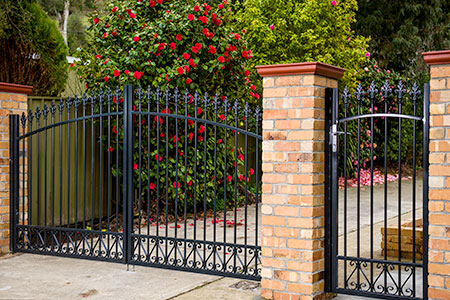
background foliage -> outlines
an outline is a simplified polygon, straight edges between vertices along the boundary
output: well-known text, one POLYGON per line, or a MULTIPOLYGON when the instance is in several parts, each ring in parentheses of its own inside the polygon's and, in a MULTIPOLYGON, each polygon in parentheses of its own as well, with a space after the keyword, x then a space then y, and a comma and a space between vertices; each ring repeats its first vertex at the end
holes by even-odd
POLYGON ((291 1, 287 0, 243 0, 235 4, 237 11, 233 19, 240 27, 247 29, 247 39, 252 48, 255 59, 252 65, 318 61, 342 67, 347 69, 344 81, 349 84, 355 80, 357 71, 360 65, 367 61, 366 55, 368 38, 355 34, 351 27, 354 22, 357 9, 357 0, 343 1, 338 1, 336 5, 332 5, 332 1, 312 0, 291 1))
POLYGON ((63 89, 67 76, 67 63, 66 59, 67 51, 62 38, 55 25, 34 0, 15 1, 0 0, 0 81, 10 83, 29 85, 33 86, 33 94, 38 95, 56 95, 63 89))

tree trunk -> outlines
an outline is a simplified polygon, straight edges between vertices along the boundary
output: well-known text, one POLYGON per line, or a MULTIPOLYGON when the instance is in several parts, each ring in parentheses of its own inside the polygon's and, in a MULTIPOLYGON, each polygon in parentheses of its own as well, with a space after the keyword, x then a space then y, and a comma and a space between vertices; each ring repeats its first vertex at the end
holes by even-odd
POLYGON ((62 30, 62 34, 64 41, 66 45, 68 44, 67 39, 67 26, 69 14, 70 0, 66 0, 64 4, 64 14, 62 30))

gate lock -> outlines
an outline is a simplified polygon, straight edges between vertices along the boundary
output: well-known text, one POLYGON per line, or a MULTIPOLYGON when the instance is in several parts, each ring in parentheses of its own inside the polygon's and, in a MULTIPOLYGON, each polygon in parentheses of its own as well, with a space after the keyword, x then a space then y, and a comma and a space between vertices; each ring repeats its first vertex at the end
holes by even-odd
POLYGON ((332 152, 337 152, 337 138, 338 134, 345 134, 349 135, 351 133, 341 131, 337 131, 337 124, 333 124, 331 127, 330 134, 330 143, 332 146, 332 152))

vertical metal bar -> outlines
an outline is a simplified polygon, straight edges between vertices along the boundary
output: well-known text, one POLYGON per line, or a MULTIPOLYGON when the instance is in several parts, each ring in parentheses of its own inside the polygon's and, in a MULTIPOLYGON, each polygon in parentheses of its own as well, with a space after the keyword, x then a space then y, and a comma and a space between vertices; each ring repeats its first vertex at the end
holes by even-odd
MULTIPOLYGON (((147 234, 150 235, 150 223, 151 221, 150 216, 151 190, 150 186, 151 182, 151 163, 150 165, 151 159, 151 118, 149 113, 147 116, 147 136, 148 138, 147 143, 148 147, 147 152, 147 166, 148 178, 147 211, 147 234)), ((147 112, 151 112, 151 93, 150 86, 148 87, 147 96, 147 112)), ((151 239, 147 238, 147 253, 148 257, 146 259, 148 262, 150 259, 149 255, 150 251, 150 240, 151 239)))
MULTIPOLYGON (((119 105, 122 93, 119 87, 117 87, 115 92, 116 102, 116 114, 117 112, 116 119, 116 141, 115 146, 116 160, 115 164, 116 168, 116 184, 115 203, 116 201, 115 210, 115 232, 118 233, 119 231, 119 212, 120 192, 119 188, 120 184, 120 174, 119 170, 120 166, 119 161, 119 150, 120 152, 119 139, 120 125, 119 112, 120 110, 119 105)), ((117 236, 115 246, 116 254, 118 257, 118 249, 119 239, 117 236)), ((122 222, 124 225, 124 215, 122 218, 122 222)), ((122 122, 124 125, 124 117, 122 117, 122 122)), ((125 242, 125 238, 123 240, 123 245, 125 242)), ((123 233, 122 229, 122 237, 124 238, 123 233)), ((125 140, 123 138, 123 146, 125 140)), ((110 153, 112 150, 110 147, 110 153)), ((125 205, 124 201, 122 204, 125 205)), ((125 129, 124 132, 125 134, 125 129)))
MULTIPOLYGON (((94 110, 95 96, 92 91, 90 101, 91 99, 91 154, 91 212, 90 217, 91 223, 90 230, 93 231, 94 229, 94 183, 93 185, 94 179, 94 144, 95 146, 94 138, 95 134, 94 127, 94 110)), ((92 248, 90 252, 90 256, 93 256, 94 239, 94 234, 91 234, 91 246, 92 248)))
POLYGON ((111 99, 112 93, 111 95, 111 90, 108 90, 107 99, 107 109, 108 115, 107 124, 108 122, 107 131, 107 187, 107 242, 107 246, 108 248, 106 253, 107 257, 110 257, 111 250, 110 247, 110 229, 111 207, 111 99))
MULTIPOLYGON (((331 243, 332 252, 331 269, 333 273, 332 278, 332 287, 335 289, 338 285, 338 258, 337 260, 338 252, 338 203, 339 199, 338 190, 338 144, 336 141, 336 146, 331 153, 331 216, 332 220, 331 227, 331 234, 332 238, 331 243)), ((333 87, 332 92, 331 124, 331 126, 338 127, 338 89, 333 87)), ((332 141, 338 138, 337 136, 330 136, 332 141)), ((332 134, 336 134, 334 131, 332 134)))
POLYGON ((178 106, 179 96, 178 89, 176 89, 174 94, 175 112, 176 117, 175 118, 175 137, 174 139, 176 151, 175 156, 176 156, 175 169, 175 180, 176 184, 174 209, 175 221, 174 232, 175 230, 174 237, 175 238, 174 245, 174 264, 177 265, 178 245, 177 235, 178 233, 178 191, 181 185, 179 184, 178 175, 179 152, 178 145, 179 138, 178 129, 178 106))
POLYGON ((99 115, 100 113, 99 122, 99 194, 98 198, 99 206, 99 211, 98 213, 99 217, 98 221, 99 225, 99 243, 98 241, 99 249, 99 256, 103 256, 102 255, 103 233, 102 235, 103 227, 102 221, 103 215, 103 158, 103 118, 102 116, 103 112, 103 108, 104 96, 102 90, 100 90, 99 97, 99 115))
POLYGON ((428 248, 428 179, 429 171, 428 173, 429 163, 429 104, 430 88, 429 83, 424 84, 423 121, 423 217, 423 253, 423 299, 428 299, 428 251, 426 251, 428 248))
MULTIPOLYGON (((69 229, 70 225, 70 187, 71 175, 70 177, 71 154, 70 147, 71 149, 70 136, 70 122, 68 122, 67 125, 67 143, 68 147, 67 162, 67 226, 69 229)), ((71 120, 70 119, 70 115, 71 101, 69 97, 68 98, 66 103, 67 105, 67 121, 71 120)), ((67 252, 68 252, 70 247, 67 247, 67 252)))
POLYGON ((44 138, 44 226, 47 226, 47 139, 48 131, 46 127, 47 127, 47 116, 48 112, 46 104, 44 102, 44 125, 45 129, 44 138))
MULTIPOLYGON (((374 120, 372 116, 370 119, 370 140, 371 144, 370 151, 370 258, 373 259, 374 257, 374 186, 373 182, 374 176, 374 166, 373 161, 374 153, 374 120)), ((374 82, 373 81, 369 90, 369 94, 371 105, 371 110, 370 112, 373 116, 374 112, 374 99, 375 95, 378 91, 375 88, 374 82)), ((370 286, 369 288, 371 292, 375 291, 373 282, 374 272, 373 267, 373 263, 371 260, 370 267, 370 286)))
MULTIPOLYGON (((361 167, 360 158, 361 160, 360 153, 361 148, 360 146, 361 142, 360 141, 360 129, 361 127, 360 120, 358 117, 357 124, 357 150, 358 148, 357 155, 357 162, 358 160, 357 169, 357 257, 360 258, 360 248, 361 244, 360 233, 360 209, 361 211, 360 183, 361 179, 360 174, 361 167)), ((360 263, 359 259, 357 265, 357 289, 359 290, 361 289, 360 280, 360 263)), ((357 98, 357 105, 358 115, 361 115, 360 98, 357 98)))
MULTIPOLYGON (((236 269, 237 255, 236 249, 237 239, 237 200, 238 202, 237 195, 237 184, 238 176, 237 172, 238 166, 238 145, 237 132, 238 131, 234 130, 234 149, 235 147, 234 156, 234 197, 234 225, 233 227, 234 231, 233 244, 234 242, 233 251, 233 271, 234 273, 236 269)), ((235 126, 237 129, 238 127, 238 123, 239 109, 238 102, 239 101, 235 100, 234 108, 235 126)))
MULTIPOLYGON (((82 152, 83 162, 83 226, 83 230, 86 230, 86 176, 86 123, 86 107, 88 99, 87 98, 86 94, 84 94, 82 100, 82 107, 83 121, 82 125, 83 137, 83 148, 82 152)), ((85 254, 85 240, 83 237, 83 249, 82 254, 85 254)))
MULTIPOLYGON (((10 196, 10 242, 9 246, 11 252, 15 252, 16 246, 16 230, 17 218, 19 214, 18 210, 19 198, 19 167, 20 163, 19 146, 19 115, 10 115, 9 118, 10 133, 9 131, 10 143, 10 189, 11 187, 10 196)), ((22 208, 24 211, 25 207, 22 208)), ((22 175, 25 176, 25 173, 22 175)))
MULTIPOLYGON (((26 182, 26 177, 30 174, 26 174, 25 167, 27 163, 26 156, 27 158, 27 150, 25 144, 25 138, 23 138, 22 141, 22 220, 21 224, 24 225, 26 224, 25 217, 26 206, 25 195, 26 194, 25 190, 26 182)), ((22 119, 22 135, 25 135, 26 121, 25 115, 23 112, 22 119)), ((19 163, 20 161, 20 150, 19 152, 19 163)), ((54 226, 53 223, 52 226, 54 226)), ((53 132, 53 127, 52 130, 53 132)))
MULTIPOLYGON (((245 178, 244 213, 244 243, 245 247, 244 256, 244 264, 243 273, 248 275, 247 256, 247 251, 248 229, 248 192, 249 173, 248 168, 248 134, 247 136, 248 128, 248 114, 249 110, 248 103, 246 103, 244 108, 245 128, 246 133, 245 136, 244 146, 245 150, 244 155, 245 153, 244 160, 245 178)), ((257 210, 257 205, 256 208, 257 210)))
POLYGON ((155 261, 158 262, 160 261, 159 256, 159 217, 160 212, 159 208, 160 196, 159 198, 160 192, 160 162, 161 158, 160 149, 160 125, 163 118, 159 115, 160 111, 161 92, 158 86, 155 94, 156 98, 157 114, 156 113, 157 133, 156 137, 157 139, 157 152, 156 156, 157 166, 157 174, 156 178, 157 182, 156 205, 156 235, 155 244, 156 252, 155 261))
MULTIPOLYGON (((78 228, 78 158, 79 154, 78 149, 78 122, 79 121, 75 121, 74 126, 75 144, 75 196, 75 228, 78 228)), ((78 111, 79 99, 75 95, 74 118, 76 120, 77 120, 78 116, 78 111)))
MULTIPOLYGON (((55 139, 54 126, 52 126, 51 131, 52 139, 51 144, 52 142, 52 180, 51 184, 52 188, 51 192, 52 198, 52 215, 51 226, 54 227, 55 225, 54 219, 55 207, 55 193, 54 189, 55 183, 55 139)), ((54 102, 52 102, 51 111, 52 125, 54 125, 55 121, 54 115, 56 107, 54 102)), ((52 238, 52 242, 53 244, 53 240, 52 238)))
POLYGON ((216 263, 217 247, 216 243, 217 237, 217 229, 216 225, 217 215, 216 207, 217 195, 217 141, 218 143, 217 136, 217 111, 218 99, 217 94, 214 99, 214 189, 213 212, 213 221, 214 219, 213 228, 213 270, 216 270, 216 263))
MULTIPOLYGON (((203 189, 204 187, 203 208, 203 239, 204 243, 206 240, 206 227, 207 229, 206 220, 206 210, 207 208, 206 203, 207 181, 206 175, 207 157, 207 123, 205 122, 204 125, 204 137, 203 141, 204 145, 204 158, 203 156, 204 164, 204 175, 203 173, 204 180, 204 184, 203 189)), ((203 116, 205 121, 206 121, 207 117, 208 100, 208 96, 205 92, 204 103, 204 109, 203 116)), ((206 243, 205 243, 203 245, 203 259, 204 259, 202 267, 205 269, 207 268, 206 261, 206 243)), ((214 224, 216 222, 215 218, 214 220, 214 224)))
POLYGON ((199 97, 197 92, 194 97, 195 121, 195 126, 194 124, 195 132, 194 137, 195 141, 194 142, 195 146, 194 155, 194 222, 193 241, 194 239, 193 246, 193 265, 195 266, 197 265, 196 261, 197 235, 197 230, 196 232, 197 226, 196 222, 197 220, 197 162, 198 140, 198 124, 197 119, 198 115, 197 113, 198 103, 199 97))
POLYGON ((186 90, 184 98, 185 109, 184 112, 185 119, 184 130, 185 139, 184 144, 185 145, 184 152, 185 159, 184 162, 185 173, 184 196, 184 205, 183 209, 184 209, 183 215, 184 221, 184 255, 183 266, 187 266, 187 241, 186 243, 187 235, 187 188, 188 184, 187 179, 188 173, 187 169, 188 159, 188 122, 187 118, 188 114, 188 103, 189 95, 187 90, 186 90))
MULTIPOLYGON (((141 87, 139 87, 138 94, 138 149, 138 205, 138 235, 140 240, 142 234, 141 230, 142 224, 141 217, 142 201, 142 143, 142 92, 141 87)), ((141 248, 142 247, 138 246, 138 257, 141 258, 141 248)), ((134 168, 134 160, 133 163, 133 170, 134 168)), ((134 226, 134 221, 132 226, 134 226)), ((134 212, 133 217, 134 219, 134 212)))
MULTIPOLYGON (((387 221, 388 217, 387 213, 388 205, 388 195, 387 191, 388 189, 388 185, 387 174, 388 176, 387 167, 387 155, 388 133, 388 118, 384 116, 384 229, 384 253, 384 260, 387 260, 387 221)), ((386 92, 384 96, 384 113, 387 114, 388 110, 388 94, 387 89, 389 89, 389 85, 387 83, 386 88, 387 86, 386 92)), ((385 265, 384 280, 384 292, 386 295, 388 291, 387 287, 388 282, 387 271, 387 265, 385 265)))
MULTIPOLYGON (((402 134, 402 118, 399 118, 398 131, 399 136, 398 137, 398 261, 400 262, 402 258, 401 255, 401 235, 402 237, 401 228, 401 215, 402 209, 401 205, 402 205, 401 197, 402 193, 401 186, 402 181, 401 158, 402 138, 401 140, 402 134)), ((401 272, 401 266, 399 266, 398 271, 398 295, 401 296, 403 292, 402 293, 401 272)), ((402 114, 402 100, 399 96, 398 102, 399 100, 399 114, 402 114)))
MULTIPOLYGON (((223 238, 223 267, 222 271, 226 271, 227 270, 226 263, 227 262, 226 255, 226 235, 227 229, 226 231, 227 217, 227 169, 228 171, 227 164, 227 128, 225 127, 224 130, 224 172, 223 176, 224 176, 223 180, 224 186, 224 196, 223 200, 224 204, 224 220, 223 225, 224 223, 223 238)), ((225 98, 224 101, 224 106, 225 126, 227 126, 227 121, 228 107, 229 103, 227 98, 225 98)))
POLYGON ((126 188, 124 192, 124 198, 126 210, 124 217, 126 226, 124 229, 125 260, 128 265, 131 261, 132 249, 132 240, 131 238, 133 222, 133 206, 134 198, 133 175, 133 170, 130 165, 133 161, 133 124, 132 120, 133 100, 133 86, 126 86, 124 89, 125 112, 126 118, 125 128, 126 134, 126 141, 124 149, 126 149, 126 153, 124 155, 124 165, 126 177, 126 188))
MULTIPOLYGON (((36 135, 36 145, 37 153, 36 160, 37 168, 36 187, 37 193, 36 191, 37 199, 37 224, 39 227, 40 223, 40 184, 41 180, 40 171, 40 141, 39 132, 37 132, 36 135)), ((40 114, 39 107, 37 107, 35 117, 36 115, 36 129, 40 129, 40 114)))
MULTIPOLYGON (((169 211, 168 213, 169 205, 168 207, 169 197, 169 182, 168 184, 169 179, 168 175, 169 171, 169 154, 168 150, 169 140, 168 133, 169 135, 169 120, 168 116, 169 112, 169 100, 170 94, 169 87, 167 87, 165 93, 165 105, 166 121, 165 128, 166 126, 165 137, 165 142, 166 146, 165 153, 165 160, 166 164, 165 173, 165 182, 166 186, 165 193, 165 237, 166 237, 165 241, 165 245, 164 262, 167 263, 168 261, 168 240, 169 242, 168 236, 169 222, 168 217, 169 211)), ((175 187, 176 189, 176 182, 175 187)))
MULTIPOLYGON (((255 236, 255 259, 254 276, 258 275, 258 260, 259 254, 258 250, 259 238, 258 234, 259 230, 258 224, 259 222, 258 217, 259 219, 259 206, 258 202, 259 198, 259 182, 260 184, 259 175, 259 167, 260 169, 259 160, 259 148, 260 140, 256 137, 256 152, 255 150, 256 155, 255 178, 256 191, 255 194, 255 229, 256 227, 255 236)), ((255 110, 255 129, 256 135, 259 135, 259 124, 261 118, 260 109, 258 105, 255 110)))
MULTIPOLYGON (((347 257, 348 253, 347 250, 348 246, 347 225, 348 227, 347 219, 348 215, 347 210, 348 203, 347 202, 348 193, 347 170, 347 120, 344 123, 344 163, 343 161, 344 167, 344 217, 343 215, 344 221, 344 276, 344 288, 348 288, 347 271, 347 257)), ((347 99, 345 99, 346 104, 345 102, 344 118, 347 118, 347 111, 348 107, 347 103, 347 99)))
MULTIPOLYGON (((412 229, 413 227, 412 246, 412 262, 415 263, 416 261, 416 202, 416 147, 416 120, 413 120, 413 179, 412 186, 413 184, 412 191, 412 220, 413 224, 412 229)), ((416 295, 416 266, 412 267, 413 277, 412 287, 413 297, 417 296, 416 295)), ((417 103, 414 95, 413 104, 413 115, 416 116, 416 109, 417 103)))

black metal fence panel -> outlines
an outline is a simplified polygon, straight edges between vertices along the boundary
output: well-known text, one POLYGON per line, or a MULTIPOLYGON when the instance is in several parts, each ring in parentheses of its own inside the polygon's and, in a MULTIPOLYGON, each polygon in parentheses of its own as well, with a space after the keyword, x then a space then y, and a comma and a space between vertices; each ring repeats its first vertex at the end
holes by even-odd
POLYGON ((127 86, 112 91, 93 93, 56 102, 44 103, 43 108, 37 107, 26 115, 11 117, 12 192, 12 250, 17 251, 103 260, 146 265, 251 279, 260 279, 259 215, 261 164, 261 136, 260 132, 261 112, 259 108, 251 109, 248 103, 242 104, 237 100, 231 104, 226 97, 191 95, 187 90, 183 95, 177 90, 144 89, 127 86))
POLYGON ((329 89, 326 96, 330 102, 328 124, 329 131, 327 157, 329 164, 327 177, 330 181, 327 187, 327 204, 329 208, 327 227, 328 240, 327 247, 327 286, 330 291, 341 293, 389 299, 427 299, 427 274, 428 212, 427 208, 428 194, 428 119, 429 85, 425 85, 423 93, 415 83, 408 87, 403 81, 394 87, 386 81, 383 87, 379 88, 372 82, 365 91, 360 83, 352 95, 346 87, 340 96, 337 89, 329 89))

